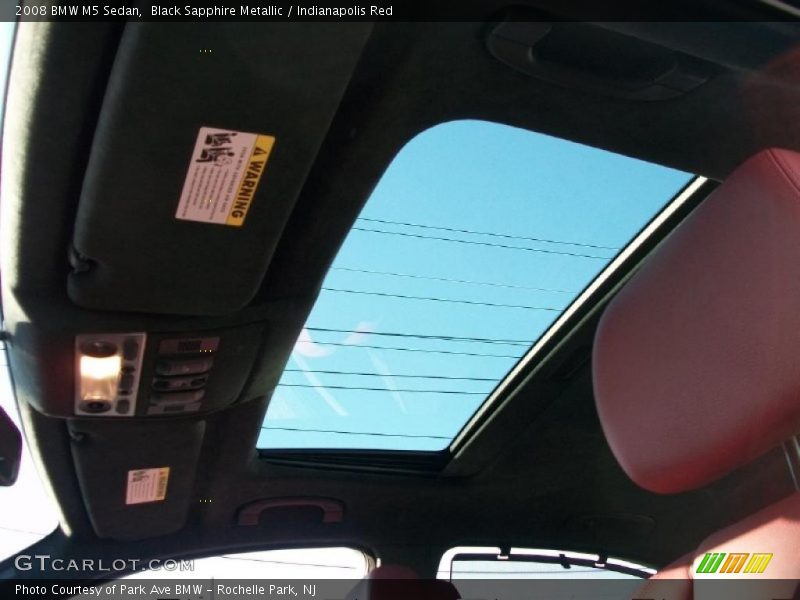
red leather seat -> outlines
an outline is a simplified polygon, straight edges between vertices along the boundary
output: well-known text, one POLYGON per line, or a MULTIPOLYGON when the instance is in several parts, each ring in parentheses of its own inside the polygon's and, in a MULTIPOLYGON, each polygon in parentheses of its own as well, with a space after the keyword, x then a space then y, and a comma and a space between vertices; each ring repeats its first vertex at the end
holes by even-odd
MULTIPOLYGON (((607 439, 620 464, 634 482, 656 493, 675 493, 701 487, 770 450, 800 431, 800 154, 770 148, 746 161, 673 232, 611 301, 600 322, 593 351, 593 376, 597 407, 607 439)), ((773 554, 763 573, 735 573, 738 579, 771 579, 775 598, 791 598, 800 575, 800 494, 795 494, 708 538, 693 554, 677 560, 648 582, 639 597, 697 598, 699 561, 708 552, 773 554), (658 582, 676 578, 669 586, 658 582)))

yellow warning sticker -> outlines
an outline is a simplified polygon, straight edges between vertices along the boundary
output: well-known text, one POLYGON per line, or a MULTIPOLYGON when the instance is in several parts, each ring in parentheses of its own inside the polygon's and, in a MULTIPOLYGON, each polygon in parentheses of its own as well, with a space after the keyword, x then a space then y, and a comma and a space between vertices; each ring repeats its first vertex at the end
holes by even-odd
POLYGON ((170 467, 162 467, 160 468, 153 468, 132 470, 128 471, 126 495, 126 505, 162 501, 166 498, 167 487, 170 471, 170 467))
POLYGON ((274 136, 205 127, 200 127, 175 215, 177 219, 239 227, 243 225, 275 143, 274 136))
POLYGON ((244 222, 254 194, 266 165, 275 141, 275 137, 259 135, 256 139, 252 152, 246 164, 242 178, 235 195, 227 220, 227 225, 241 226, 244 222))

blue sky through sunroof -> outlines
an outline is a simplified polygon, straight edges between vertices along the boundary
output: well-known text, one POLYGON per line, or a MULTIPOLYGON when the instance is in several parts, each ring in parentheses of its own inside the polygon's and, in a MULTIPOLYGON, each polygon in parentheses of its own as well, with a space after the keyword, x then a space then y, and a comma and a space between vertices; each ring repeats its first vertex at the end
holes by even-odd
POLYGON ((377 186, 336 259, 269 406, 258 445, 262 448, 295 448, 440 450, 446 447, 497 384, 564 309, 653 216, 692 178, 688 174, 518 128, 480 121, 454 121, 431 128, 411 140, 394 159, 377 186))

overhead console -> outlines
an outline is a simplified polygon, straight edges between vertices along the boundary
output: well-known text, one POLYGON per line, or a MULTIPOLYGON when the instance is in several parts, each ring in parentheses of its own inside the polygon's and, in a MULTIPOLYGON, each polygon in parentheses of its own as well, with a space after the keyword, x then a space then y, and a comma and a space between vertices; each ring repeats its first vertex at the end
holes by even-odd
POLYGON ((80 334, 76 336, 75 354, 76 360, 74 414, 82 416, 116 417, 184 415, 221 408, 236 400, 245 380, 254 365, 262 329, 259 325, 221 331, 214 331, 185 335, 150 333, 80 334))

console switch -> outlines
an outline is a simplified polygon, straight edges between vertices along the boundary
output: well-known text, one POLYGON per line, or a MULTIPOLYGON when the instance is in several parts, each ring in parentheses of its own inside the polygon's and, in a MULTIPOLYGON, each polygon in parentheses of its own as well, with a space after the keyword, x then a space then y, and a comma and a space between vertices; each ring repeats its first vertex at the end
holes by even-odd
POLYGON ((207 379, 207 375, 196 375, 185 377, 166 377, 153 379, 153 389, 159 391, 172 391, 195 390, 205 386, 207 379))
POLYGON ((191 359, 181 358, 161 358, 157 361, 155 370, 158 375, 167 376, 177 376, 201 374, 208 372, 213 365, 213 357, 200 357, 191 359))
POLYGON ((151 404, 162 405, 177 405, 175 404, 186 405, 198 402, 204 397, 204 390, 199 390, 180 392, 154 393, 151 397, 151 404))

